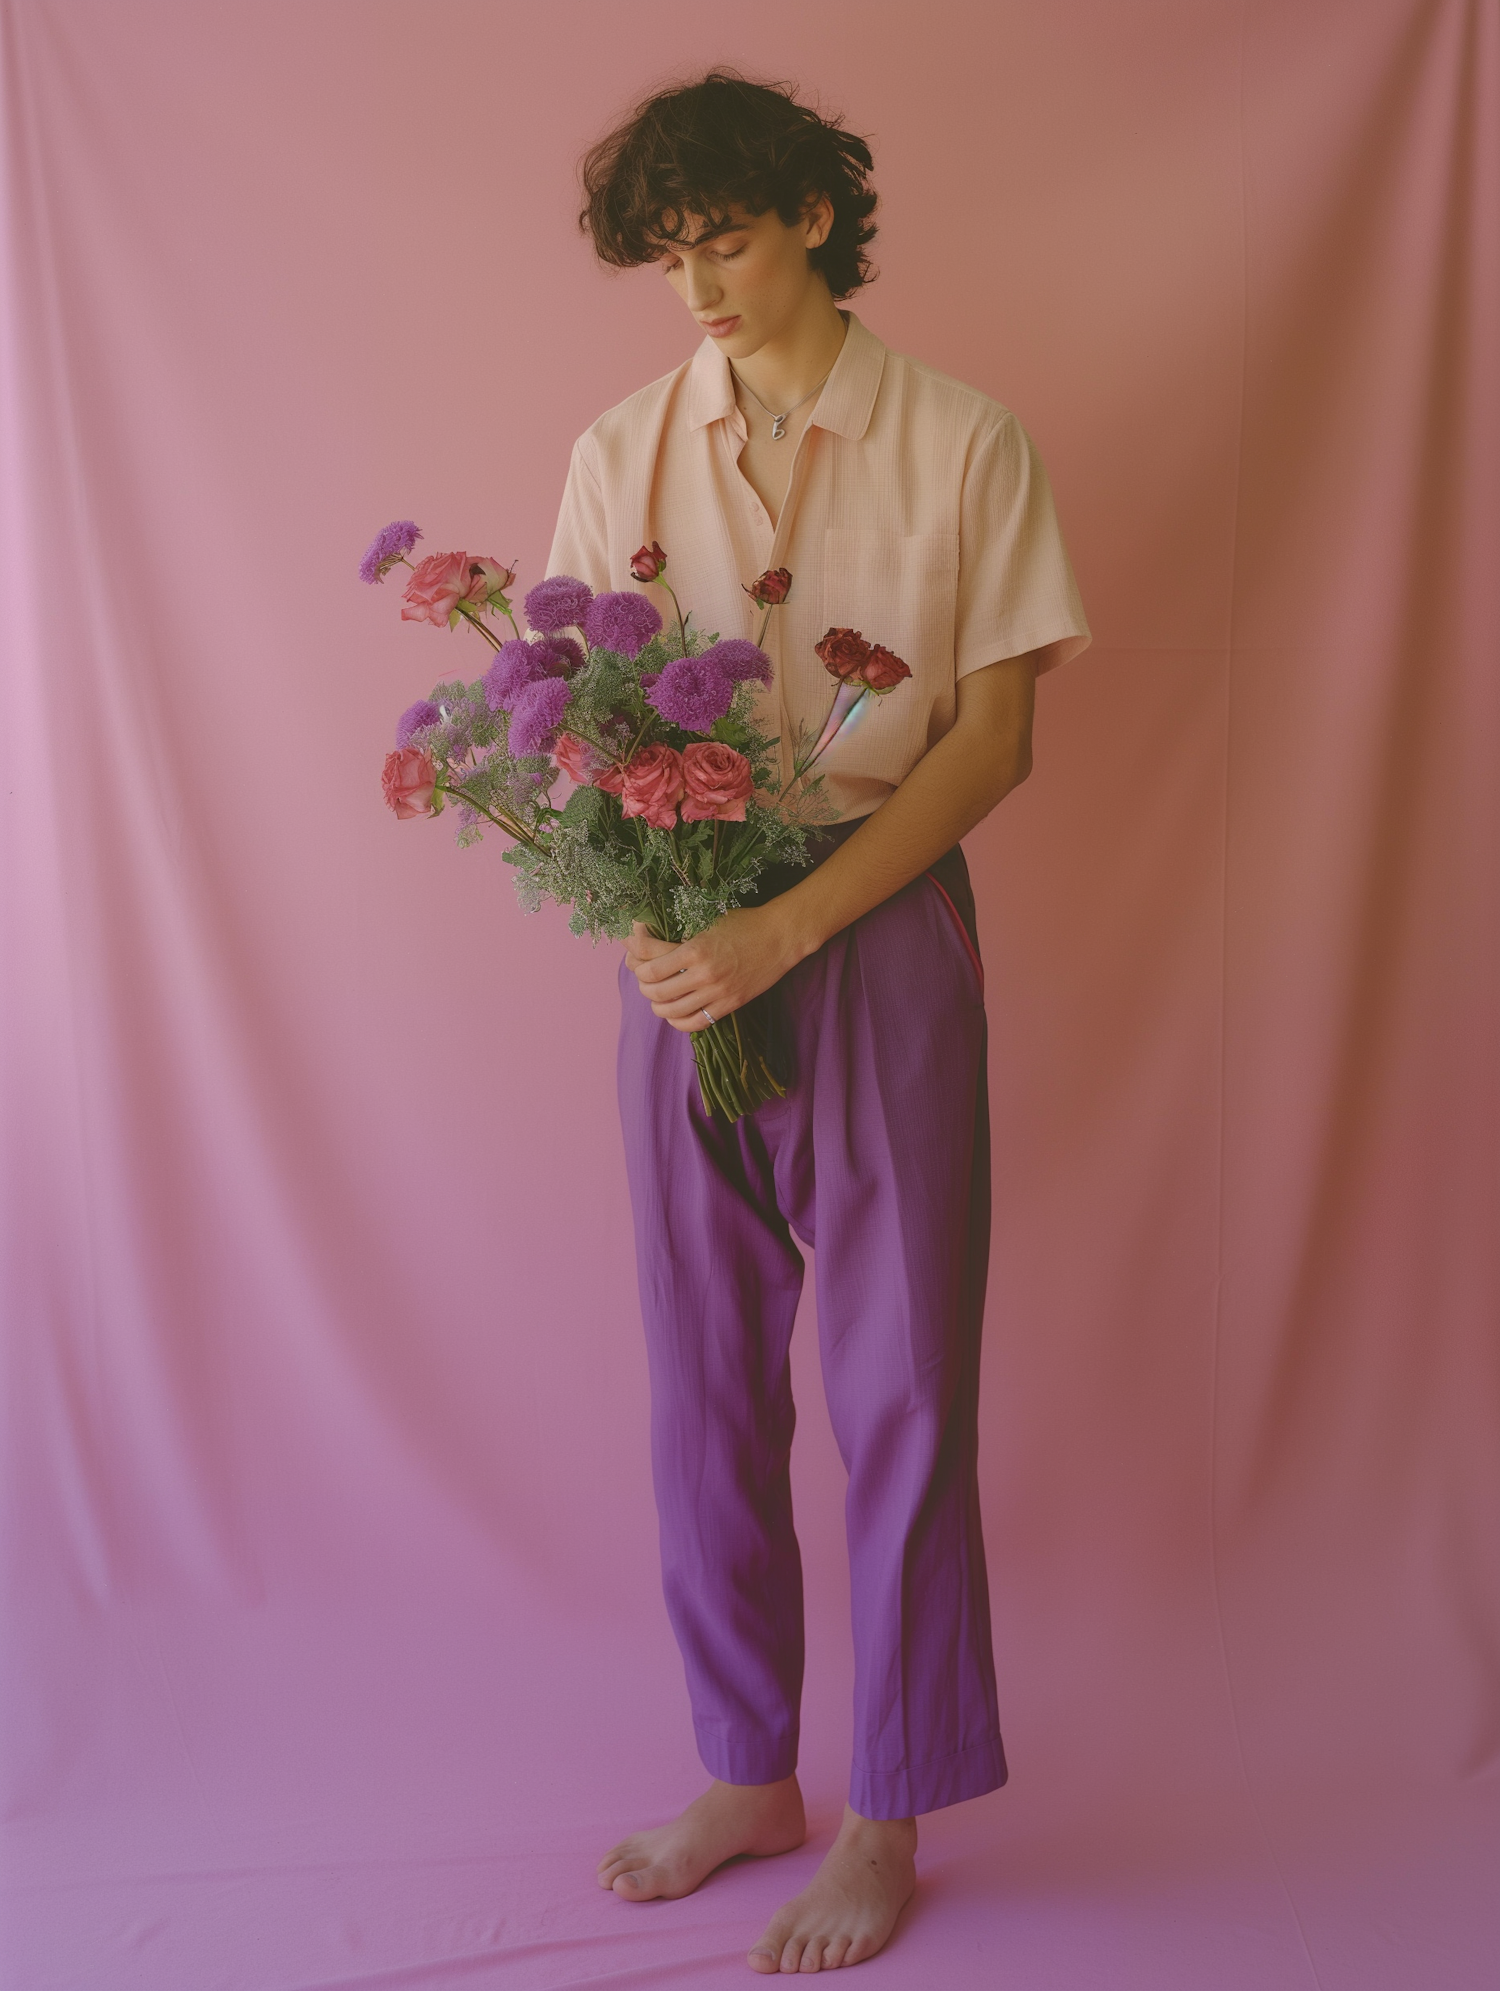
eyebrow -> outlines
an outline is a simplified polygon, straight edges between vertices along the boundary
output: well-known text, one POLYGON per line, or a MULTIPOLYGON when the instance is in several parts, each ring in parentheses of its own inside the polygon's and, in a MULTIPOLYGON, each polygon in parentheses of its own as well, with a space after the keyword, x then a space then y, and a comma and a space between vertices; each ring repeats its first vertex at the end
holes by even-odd
POLYGON ((707 230, 690 241, 678 241, 658 240, 658 253, 662 255, 676 254, 683 249, 697 249, 735 232, 748 232, 751 223, 727 221, 719 227, 707 230))

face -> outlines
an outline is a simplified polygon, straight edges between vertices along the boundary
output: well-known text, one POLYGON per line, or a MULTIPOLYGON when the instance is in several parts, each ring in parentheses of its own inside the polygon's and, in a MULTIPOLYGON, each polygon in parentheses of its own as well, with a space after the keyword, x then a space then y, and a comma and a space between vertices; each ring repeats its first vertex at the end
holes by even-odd
POLYGON ((696 320, 731 359, 745 359, 790 330, 804 312, 828 301, 827 283, 809 264, 808 251, 826 240, 833 219, 831 203, 824 197, 789 228, 774 210, 755 217, 736 207, 730 210, 731 227, 716 236, 666 248, 659 265, 696 320))

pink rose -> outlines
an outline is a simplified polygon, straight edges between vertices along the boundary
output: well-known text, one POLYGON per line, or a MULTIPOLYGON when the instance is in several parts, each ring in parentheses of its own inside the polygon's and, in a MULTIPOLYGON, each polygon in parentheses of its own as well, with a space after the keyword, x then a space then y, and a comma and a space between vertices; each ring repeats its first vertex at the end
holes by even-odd
POLYGON ((607 766, 594 777, 593 785, 605 792, 618 796, 623 794, 625 768, 616 762, 607 766))
POLYGON ((681 810, 683 821, 718 820, 744 822, 747 801, 753 790, 753 779, 749 761, 739 752, 718 742, 692 743, 682 753, 682 772, 686 798, 681 810))
POLYGON ((569 779, 579 786, 594 785, 596 776, 608 770, 595 749, 575 735, 565 732, 560 734, 551 751, 554 762, 569 779))
POLYGON ((429 555, 416 566, 405 589, 401 619, 427 621, 440 628, 448 625, 459 601, 467 596, 472 585, 469 556, 464 552, 429 555))
POLYGON ((435 814, 434 800, 437 772, 434 762, 426 752, 414 747, 407 747, 389 752, 384 763, 382 784, 385 801, 401 819, 435 814))
POLYGON ((676 822, 676 805, 684 793, 682 756, 664 743, 643 747, 624 768, 622 788, 622 812, 625 817, 643 817, 648 824, 661 829, 672 829, 676 822))
POLYGON ((465 598, 475 605, 483 607, 496 597, 505 594, 515 581, 515 570, 485 556, 474 556, 469 560, 468 567, 470 582, 465 598))
POLYGON ((647 545, 643 545, 631 558, 630 571, 633 578, 640 583, 648 583, 657 579, 666 565, 667 556, 658 543, 654 541, 647 545))

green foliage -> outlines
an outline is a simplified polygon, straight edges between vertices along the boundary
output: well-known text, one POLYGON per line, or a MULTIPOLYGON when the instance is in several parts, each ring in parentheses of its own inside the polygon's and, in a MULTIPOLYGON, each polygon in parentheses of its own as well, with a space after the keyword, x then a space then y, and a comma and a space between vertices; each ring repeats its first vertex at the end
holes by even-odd
MULTIPOLYGON (((752 898, 767 867, 797 867, 807 862, 807 829, 832 814, 819 800, 817 780, 803 785, 794 801, 772 800, 780 786, 779 741, 756 720, 757 685, 739 684, 729 712, 707 736, 745 756, 757 787, 742 823, 680 821, 667 831, 624 817, 620 799, 596 787, 578 786, 559 810, 549 799, 559 773, 549 755, 513 758, 508 749, 508 716, 489 709, 482 682, 453 681, 437 685, 431 694, 442 720, 412 736, 438 766, 440 791, 456 814, 456 840, 463 847, 480 841, 486 829, 496 826, 515 839, 505 852, 523 909, 533 911, 550 899, 568 908, 574 933, 623 938, 639 918, 665 939, 687 939, 752 898)), ((596 647, 570 681, 564 728, 616 763, 646 743, 662 743, 681 751, 702 738, 669 725, 648 703, 642 680, 685 651, 674 620, 633 659, 596 647)), ((694 630, 688 618, 686 654, 698 654, 718 638, 694 630)))

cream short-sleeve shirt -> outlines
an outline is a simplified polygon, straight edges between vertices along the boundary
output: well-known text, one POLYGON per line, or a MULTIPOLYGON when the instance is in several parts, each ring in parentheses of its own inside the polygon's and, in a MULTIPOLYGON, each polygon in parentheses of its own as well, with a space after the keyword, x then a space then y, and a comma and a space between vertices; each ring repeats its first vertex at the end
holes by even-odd
MULTIPOLYGON (((798 731, 819 732, 836 688, 813 650, 829 626, 852 626, 905 659, 913 678, 866 707, 820 759, 826 797, 844 818, 876 808, 955 720, 957 678, 1009 657, 1035 651, 1043 671, 1086 648, 1089 633, 1040 458, 1012 413, 978 392, 888 349, 849 312, 848 335, 796 448, 790 483, 776 527, 737 464, 747 436, 725 357, 708 338, 690 361, 601 416, 575 445, 547 571, 580 577, 597 591, 634 587, 628 564, 637 547, 656 539, 668 553, 668 576, 696 627, 721 636, 756 637, 762 615, 742 588, 770 567, 791 569, 792 593, 772 614, 765 645, 776 669, 759 717, 780 736, 786 772, 798 731)), ((667 618, 673 612, 664 590, 646 589, 667 618)))

